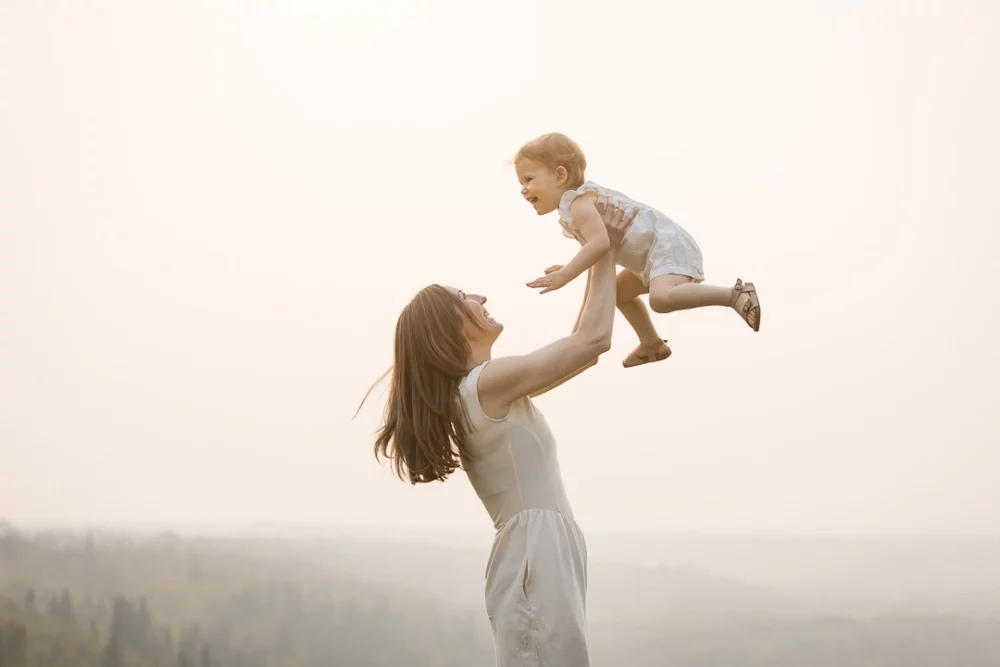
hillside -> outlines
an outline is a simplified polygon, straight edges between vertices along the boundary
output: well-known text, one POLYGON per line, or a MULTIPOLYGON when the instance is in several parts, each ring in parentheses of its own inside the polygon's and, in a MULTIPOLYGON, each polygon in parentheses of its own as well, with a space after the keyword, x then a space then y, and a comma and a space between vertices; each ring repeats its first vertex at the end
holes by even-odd
POLYGON ((471 616, 441 607, 425 595, 363 581, 325 567, 308 566, 293 557, 243 551, 239 546, 189 543, 171 536, 149 541, 110 537, 78 539, 57 534, 28 538, 11 535, 0 539, 0 626, 4 629, 0 665, 63 667, 102 665, 249 667, 329 665, 331 655, 348 665, 471 665, 491 656, 489 634, 471 616))
MULTIPOLYGON (((406 542, 185 538, 173 533, 152 537, 109 534, 23 533, 10 530, 0 538, 0 667, 297 667, 492 664, 492 644, 481 600, 485 561, 479 552, 406 542)), ((766 587, 679 566, 640 565, 598 561, 591 563, 589 609, 595 664, 774 667, 994 667, 1000 663, 1000 618, 989 615, 948 615, 925 612, 864 615, 817 613, 808 599, 795 598, 766 587)))

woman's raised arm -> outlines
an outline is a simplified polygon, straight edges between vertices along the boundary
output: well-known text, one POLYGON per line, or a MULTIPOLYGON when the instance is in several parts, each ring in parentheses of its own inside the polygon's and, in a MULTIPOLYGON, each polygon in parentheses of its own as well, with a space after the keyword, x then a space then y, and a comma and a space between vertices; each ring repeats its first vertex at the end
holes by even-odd
POLYGON ((606 207, 602 200, 600 207, 612 241, 611 248, 591 268, 582 309, 573 332, 528 354, 502 357, 492 360, 481 373, 478 387, 480 403, 485 413, 492 418, 501 418, 506 415, 512 403, 526 396, 537 395, 562 383, 596 363, 597 357, 610 349, 616 302, 615 257, 622 237, 635 216, 634 209, 627 214, 618 202, 606 207))

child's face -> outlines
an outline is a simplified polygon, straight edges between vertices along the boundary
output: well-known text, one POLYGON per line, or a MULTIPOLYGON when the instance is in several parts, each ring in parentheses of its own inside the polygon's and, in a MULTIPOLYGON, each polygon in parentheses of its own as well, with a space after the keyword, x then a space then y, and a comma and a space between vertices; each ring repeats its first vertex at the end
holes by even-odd
POLYGON ((538 215, 544 215, 557 209, 562 195, 566 189, 565 185, 567 178, 566 170, 562 167, 553 170, 543 165, 526 158, 520 158, 515 165, 517 176, 522 187, 521 194, 533 207, 538 215))

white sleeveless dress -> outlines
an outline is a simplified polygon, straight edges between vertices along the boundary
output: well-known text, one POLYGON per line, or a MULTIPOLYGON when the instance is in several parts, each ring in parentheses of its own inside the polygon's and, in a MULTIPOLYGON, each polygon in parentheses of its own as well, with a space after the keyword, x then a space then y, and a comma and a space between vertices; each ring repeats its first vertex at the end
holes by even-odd
POLYGON ((515 402, 506 418, 497 420, 484 415, 478 396, 478 377, 489 361, 472 369, 459 386, 472 429, 467 445, 471 455, 462 465, 495 525, 496 533, 486 572, 485 602, 493 633, 497 667, 590 667, 588 630, 586 622, 587 554, 583 533, 573 517, 561 476, 555 441, 544 418, 527 397, 515 402))
POLYGON ((573 221, 570 206, 577 197, 589 191, 621 200, 627 208, 637 207, 638 211, 618 250, 617 263, 632 272, 648 287, 651 279, 664 274, 678 274, 690 277, 700 283, 705 277, 701 250, 691 235, 678 224, 661 212, 622 193, 587 180, 581 187, 564 193, 558 209, 564 236, 575 239, 582 243, 583 239, 573 221))

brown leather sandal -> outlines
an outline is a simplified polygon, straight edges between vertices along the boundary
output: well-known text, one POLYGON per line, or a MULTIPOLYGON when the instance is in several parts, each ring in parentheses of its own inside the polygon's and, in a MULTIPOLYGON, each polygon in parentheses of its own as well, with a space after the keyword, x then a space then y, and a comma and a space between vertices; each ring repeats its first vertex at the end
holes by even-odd
POLYGON ((666 339, 662 339, 662 352, 659 345, 652 355, 643 355, 637 354, 637 350, 654 350, 653 346, 640 345, 628 355, 622 363, 623 367, 627 368, 665 360, 671 356, 672 351, 668 344, 666 339))
POLYGON ((730 305, 744 320, 755 332, 759 331, 760 325, 760 305, 753 282, 744 283, 738 278, 734 287, 730 305), (749 295, 742 308, 737 308, 737 304, 740 297, 745 294, 749 295))

